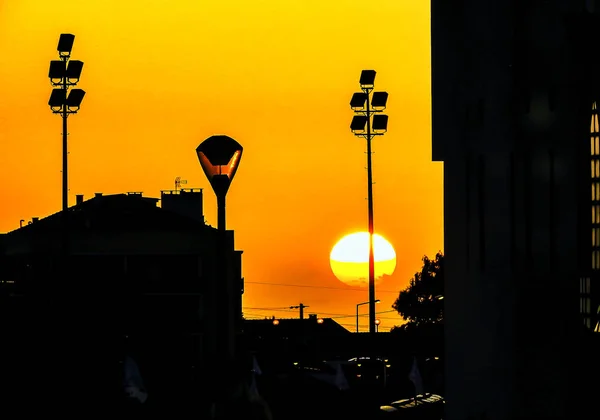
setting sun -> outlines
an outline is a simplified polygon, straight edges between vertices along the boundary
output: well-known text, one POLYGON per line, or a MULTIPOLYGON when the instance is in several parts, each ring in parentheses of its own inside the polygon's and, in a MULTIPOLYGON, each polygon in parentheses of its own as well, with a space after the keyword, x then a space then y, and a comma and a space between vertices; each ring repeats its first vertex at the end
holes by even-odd
MULTIPOLYGON (((351 286, 360 286, 368 284, 369 232, 359 232, 347 235, 337 242, 333 248, 330 255, 330 262, 331 268, 335 276, 341 281, 351 286)), ((392 245, 384 238, 378 234, 374 234, 373 239, 374 243, 375 273, 376 280, 380 280, 383 275, 392 275, 396 266, 396 254, 392 245)))

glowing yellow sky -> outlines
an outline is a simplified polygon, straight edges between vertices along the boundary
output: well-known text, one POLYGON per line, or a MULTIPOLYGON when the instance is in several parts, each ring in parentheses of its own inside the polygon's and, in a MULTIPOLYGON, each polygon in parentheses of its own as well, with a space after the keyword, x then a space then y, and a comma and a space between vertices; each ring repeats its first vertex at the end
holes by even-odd
MULTIPOLYGON (((376 88, 389 91, 389 133, 374 141, 374 169, 375 229, 392 243, 399 257, 395 274, 380 287, 378 311, 389 310, 395 294, 420 266, 420 256, 442 249, 442 165, 430 161, 430 89, 429 2, 410 0, 328 0, 146 0, 142 1, 86 0, 53 2, 45 0, 0 1, 0 189, 0 232, 17 228, 20 220, 56 212, 61 206, 61 122, 46 106, 51 89, 47 77, 49 60, 56 59, 56 45, 60 32, 76 34, 72 57, 85 62, 80 87, 87 91, 80 114, 70 119, 70 203, 79 194, 144 191, 145 195, 158 197, 161 189, 171 189, 176 175, 188 180, 187 187, 205 187, 205 213, 209 223, 216 225, 216 202, 195 156, 195 146, 212 134, 228 134, 244 146, 244 156, 228 196, 228 228, 235 229, 238 248, 244 250, 243 270, 247 285, 245 299, 246 308, 278 308, 303 303, 318 314, 354 314, 355 304, 367 299, 367 292, 349 290, 332 275, 328 258, 332 246, 344 235, 367 227, 365 144, 350 133, 349 99, 357 87, 361 69, 377 69, 376 88), (308 287, 263 285, 258 283, 294 284, 308 287)), ((248 316, 296 316, 296 312, 245 310, 248 316)), ((399 322, 397 314, 382 314, 382 331, 399 322)), ((353 326, 353 318, 339 318, 339 322, 353 326)))

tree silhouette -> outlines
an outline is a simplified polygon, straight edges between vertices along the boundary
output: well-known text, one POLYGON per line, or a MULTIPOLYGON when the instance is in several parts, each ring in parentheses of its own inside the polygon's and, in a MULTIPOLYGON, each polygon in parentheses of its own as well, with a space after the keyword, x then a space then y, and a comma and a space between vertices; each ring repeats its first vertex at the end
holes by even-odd
POLYGON ((435 259, 430 259, 426 256, 422 257, 423 265, 421 271, 415 273, 408 287, 400 292, 398 297, 392 306, 407 322, 405 328, 425 326, 435 324, 441 324, 443 321, 443 316, 444 270, 444 254, 440 251, 436 254, 435 259))

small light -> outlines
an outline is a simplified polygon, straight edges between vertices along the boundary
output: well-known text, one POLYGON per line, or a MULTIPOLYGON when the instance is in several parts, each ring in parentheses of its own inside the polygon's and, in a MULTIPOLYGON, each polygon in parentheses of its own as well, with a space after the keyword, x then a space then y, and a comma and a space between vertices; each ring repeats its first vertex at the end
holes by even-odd
POLYGON ((380 320, 378 319, 376 319, 375 322, 376 325, 380 325, 380 320))
POLYGON ((318 324, 323 324, 324 322, 325 321, 321 318, 320 317, 317 321, 318 324))
POLYGON ((272 323, 276 326, 277 325, 279 325, 279 321, 278 319, 274 319, 272 323))
POLYGON ((386 368, 390 368, 391 366, 391 364, 386 364, 386 366, 385 364, 386 368))

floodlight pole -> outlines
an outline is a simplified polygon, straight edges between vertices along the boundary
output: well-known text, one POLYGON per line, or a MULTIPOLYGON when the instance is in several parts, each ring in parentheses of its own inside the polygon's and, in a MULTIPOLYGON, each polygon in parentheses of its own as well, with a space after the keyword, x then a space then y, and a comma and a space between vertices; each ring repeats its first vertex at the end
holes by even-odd
POLYGON ((369 241, 369 268, 369 333, 376 333, 375 314, 375 272, 374 249, 374 243, 373 239, 374 231, 373 181, 372 176, 372 147, 371 124, 370 95, 372 88, 362 88, 367 95, 366 107, 367 125, 367 132, 366 136, 367 148, 367 166, 368 188, 368 219, 369 241))
POLYGON ((354 94, 350 103, 351 107, 358 115, 354 115, 351 125, 351 129, 356 136, 365 138, 367 143, 367 150, 368 216, 369 246, 368 268, 369 278, 369 333, 373 334, 377 332, 375 310, 376 297, 375 292, 375 270, 374 247, 374 218, 372 160, 372 141, 375 136, 382 135, 387 129, 387 116, 378 114, 384 110, 387 102, 387 92, 374 92, 374 81, 376 72, 372 70, 362 70, 360 82, 361 92, 354 94))
MULTIPOLYGON (((68 108, 66 104, 66 100, 68 91, 68 79, 65 71, 65 73, 62 79, 62 88, 64 92, 65 103, 62 109, 62 120, 63 125, 62 132, 62 185, 62 211, 66 213, 68 209, 68 126, 67 122, 68 118, 68 108)), ((61 55, 60 57, 64 64, 66 69, 68 60, 70 55, 61 55)))

